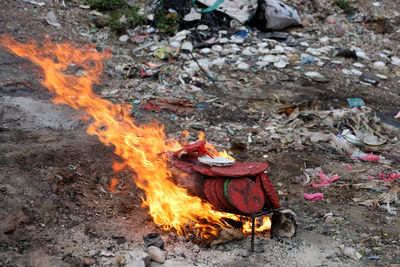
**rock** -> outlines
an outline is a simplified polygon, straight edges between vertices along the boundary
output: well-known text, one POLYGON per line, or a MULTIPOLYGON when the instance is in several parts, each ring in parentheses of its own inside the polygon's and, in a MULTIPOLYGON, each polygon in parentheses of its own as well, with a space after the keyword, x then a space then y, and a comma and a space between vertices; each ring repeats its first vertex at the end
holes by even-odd
POLYGON ((122 42, 127 42, 129 40, 129 36, 127 35, 123 35, 119 37, 119 41, 122 42))
POLYGON ((115 257, 115 264, 116 266, 135 267, 142 267, 149 266, 151 261, 150 255, 143 251, 138 250, 140 251, 122 251, 116 252, 115 257))
POLYGON ((89 265, 94 265, 96 262, 93 258, 85 257, 81 259, 81 261, 84 265, 91 266, 89 265))
POLYGON ((184 250, 180 247, 175 247, 174 250, 173 250, 176 255, 180 257, 186 257, 184 250))
POLYGON ((151 259, 151 260, 155 261, 159 263, 164 263, 166 260, 166 256, 164 251, 159 248, 154 246, 150 246, 148 249, 148 253, 151 259))
POLYGON ((164 242, 160 235, 157 233, 151 233, 143 236, 144 244, 145 248, 147 248, 151 246, 154 246, 163 249, 164 245, 164 242))

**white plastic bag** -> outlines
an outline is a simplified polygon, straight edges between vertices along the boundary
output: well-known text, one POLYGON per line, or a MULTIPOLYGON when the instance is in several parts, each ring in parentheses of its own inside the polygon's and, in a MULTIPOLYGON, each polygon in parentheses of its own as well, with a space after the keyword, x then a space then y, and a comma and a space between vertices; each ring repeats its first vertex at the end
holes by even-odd
POLYGON ((290 26, 296 26, 301 24, 301 20, 296 10, 284 4, 277 0, 264 0, 263 5, 263 10, 265 11, 266 25, 266 29, 271 30, 281 30, 290 26))
MULTIPOLYGON (((229 16, 230 17, 235 19, 244 24, 256 11, 258 6, 258 1, 256 0, 245 0, 247 1, 239 0, 226 0, 216 9, 219 11, 229 16)), ((215 4, 216 0, 198 0, 198 2, 208 6, 212 6, 215 4)))

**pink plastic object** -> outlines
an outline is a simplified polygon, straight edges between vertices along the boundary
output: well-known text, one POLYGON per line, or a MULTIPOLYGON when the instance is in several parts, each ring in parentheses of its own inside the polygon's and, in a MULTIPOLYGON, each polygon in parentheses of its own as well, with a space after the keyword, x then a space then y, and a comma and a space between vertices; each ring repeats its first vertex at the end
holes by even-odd
POLYGON ((362 160, 372 162, 378 162, 380 159, 380 157, 371 153, 366 156, 362 157, 359 158, 362 160))
POLYGON ((315 201, 320 200, 324 198, 324 194, 320 193, 309 194, 305 193, 304 196, 305 199, 311 201, 315 201))

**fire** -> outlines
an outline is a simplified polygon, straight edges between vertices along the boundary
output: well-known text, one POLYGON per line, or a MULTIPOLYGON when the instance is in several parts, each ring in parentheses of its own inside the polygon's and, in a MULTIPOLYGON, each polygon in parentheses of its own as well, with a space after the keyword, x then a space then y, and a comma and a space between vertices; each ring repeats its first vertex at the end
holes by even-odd
MULTIPOLYGON (((258 232, 263 232, 270 229, 271 227, 271 221, 269 217, 268 216, 264 216, 261 225, 256 225, 255 227, 255 231, 258 232)), ((251 233, 252 229, 252 226, 250 221, 246 221, 243 225, 243 232, 246 233, 251 233)))
MULTIPOLYGON (((206 145, 207 150, 209 150, 213 156, 215 156, 227 158, 232 160, 236 160, 231 156, 229 155, 227 151, 223 150, 221 151, 217 151, 215 147, 211 144, 207 142, 206 145)), ((198 140, 200 141, 205 139, 205 133, 202 131, 200 131, 198 135, 198 140)))
MULTIPOLYGON (((139 125, 130 115, 131 106, 127 104, 114 104, 94 94, 92 90, 93 84, 101 82, 100 76, 103 70, 103 61, 111 57, 111 51, 98 52, 95 46, 90 44, 79 46, 72 42, 58 43, 47 42, 39 46, 35 41, 30 41, 24 44, 18 42, 9 35, 4 35, 0 41, 0 45, 4 47, 16 55, 28 59, 43 69, 44 79, 41 84, 54 94, 53 102, 70 106, 89 115, 93 119, 87 130, 88 134, 97 135, 100 141, 107 145, 113 145, 115 149, 114 153, 121 158, 123 162, 114 162, 113 167, 114 171, 118 171, 126 167, 133 169, 135 173, 133 177, 135 184, 145 192, 146 197, 143 201, 155 223, 161 226, 166 230, 175 229, 179 235, 187 235, 187 228, 200 232, 201 237, 206 238, 217 236, 219 226, 230 226, 225 223, 225 219, 242 220, 239 216, 214 210, 211 204, 203 201, 199 198, 187 194, 186 190, 177 186, 172 182, 166 157, 162 152, 179 150, 182 146, 175 140, 167 137, 164 132, 164 127, 157 122, 139 125), (78 65, 84 73, 78 76, 68 73, 68 68, 78 65)), ((214 155, 230 157, 226 152, 217 152, 213 146, 208 143, 208 147, 214 155)), ((111 182, 111 190, 115 192, 115 187, 118 183, 118 179, 114 178, 111 182)), ((267 221, 265 226, 270 229, 267 221)), ((200 138, 204 138, 204 132, 200 138)))

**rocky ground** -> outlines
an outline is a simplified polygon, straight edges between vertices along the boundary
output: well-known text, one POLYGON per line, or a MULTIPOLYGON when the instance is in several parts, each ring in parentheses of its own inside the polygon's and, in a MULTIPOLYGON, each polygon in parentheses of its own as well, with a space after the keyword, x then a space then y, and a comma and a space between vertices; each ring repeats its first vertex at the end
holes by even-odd
MULTIPOLYGON (((113 58, 105 62, 103 82, 94 88, 95 92, 115 103, 124 101, 133 104, 133 115, 138 122, 159 121, 165 125, 167 134, 177 138, 184 129, 190 131, 187 141, 195 141, 200 130, 205 132, 207 140, 230 151, 240 161, 269 161, 271 180, 279 192, 282 205, 296 212, 299 233, 291 239, 271 238, 266 234, 256 236, 257 253, 249 255, 250 237, 211 248, 201 247, 155 225, 141 204, 144 193, 135 186, 128 171, 113 173, 112 162, 117 159, 112 149, 85 132, 88 124, 82 121, 81 114, 68 107, 51 104, 52 95, 40 84, 41 70, 28 61, 18 58, 0 47, 0 199, 0 264, 6 266, 112 266, 130 263, 144 264, 143 235, 158 232, 164 240, 165 265, 238 266, 399 266, 400 260, 399 177, 399 123, 393 118, 399 111, 400 54, 399 2, 387 0, 377 2, 351 1, 355 11, 350 17, 329 1, 285 1, 298 7, 304 27, 288 29, 286 37, 278 41, 265 36, 259 31, 248 32, 245 40, 232 40, 232 31, 209 27, 203 34, 218 37, 220 42, 193 51, 196 62, 189 53, 176 52, 171 61, 162 61, 156 52, 165 45, 185 40, 171 39, 161 33, 144 33, 148 27, 126 32, 128 40, 116 35, 99 23, 107 13, 94 13, 79 1, 41 1, 44 5, 31 4, 24 1, 4 0, 1 5, 0 34, 10 34, 22 43, 32 39, 42 43, 44 38, 57 42, 72 40, 80 43, 91 41, 101 49, 112 47, 113 58), (356 136, 356 130, 365 129, 376 136, 372 141, 358 140, 358 145, 342 140, 352 138, 344 129, 356 136), (190 106, 167 104, 162 111, 149 110, 149 101, 157 106, 167 98, 189 100, 190 106), (309 182, 320 182, 320 171, 329 176, 337 175, 340 179, 325 187, 313 188, 309 182), (109 187, 112 176, 123 180, 124 190, 119 194, 110 193, 109 187), (350 108, 347 98, 362 98, 366 106, 359 108, 350 108), (363 72, 374 75, 379 81, 378 86, 359 79, 363 72), (304 193, 323 193, 325 198, 318 201, 305 201, 304 193), (45 19, 53 10, 61 27, 50 25, 45 19), (357 59, 340 56, 341 48, 348 48, 357 54, 357 59), (379 156, 371 161, 359 159, 362 152, 379 156), (141 62, 164 64, 160 69, 151 68, 141 62), (139 76, 141 68, 150 72, 150 77, 139 76)), ((196 44, 190 33, 186 33, 186 39, 196 44)), ((159 265, 155 260, 146 263, 155 266, 159 265)), ((151 5, 144 3, 150 13, 151 5)))

